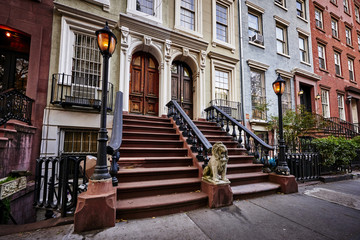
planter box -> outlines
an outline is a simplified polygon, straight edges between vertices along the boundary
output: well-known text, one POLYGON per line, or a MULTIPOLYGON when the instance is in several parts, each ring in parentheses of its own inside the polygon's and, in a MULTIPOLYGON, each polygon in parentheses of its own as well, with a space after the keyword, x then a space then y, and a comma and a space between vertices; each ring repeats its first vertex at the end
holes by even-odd
MULTIPOLYGON (((27 184, 27 181, 25 176, 22 176, 22 177, 15 179, 11 181, 0 184, 0 200, 1 200, 14 194, 17 192, 22 190, 26 188, 27 184)), ((5 178, 1 179, 0 180, 1 181, 7 179, 5 178)))

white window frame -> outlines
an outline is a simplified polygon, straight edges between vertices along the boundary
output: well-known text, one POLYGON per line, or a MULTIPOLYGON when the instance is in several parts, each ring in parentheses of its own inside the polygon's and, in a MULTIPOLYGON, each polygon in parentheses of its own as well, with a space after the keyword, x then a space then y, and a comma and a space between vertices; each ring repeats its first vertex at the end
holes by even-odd
POLYGON ((212 0, 212 45, 213 47, 220 46, 224 48, 228 49, 232 51, 232 53, 235 53, 235 27, 234 14, 235 2, 231 0, 212 0), (228 37, 227 42, 222 41, 217 39, 216 25, 217 21, 216 20, 216 5, 219 4, 227 8, 227 17, 228 21, 227 30, 227 35, 228 37))
POLYGON ((338 21, 336 19, 332 18, 331 17, 331 21, 332 35, 333 37, 337 38, 339 37, 338 30, 338 21))
POLYGON ((229 101, 230 95, 230 74, 228 70, 225 70, 221 68, 215 67, 215 99, 220 99, 224 100, 229 101), (227 88, 223 88, 219 87, 216 86, 217 80, 217 73, 220 73, 227 74, 227 79, 228 83, 227 84, 227 88), (226 99, 217 97, 216 95, 217 89, 219 89, 227 91, 227 97, 226 99))
POLYGON ((322 113, 324 118, 328 118, 330 117, 330 113, 329 96, 329 91, 324 89, 321 89, 321 97, 322 109, 322 113))
POLYGON ((346 44, 350 46, 352 46, 352 33, 350 28, 349 27, 345 27, 345 28, 346 44))
POLYGON ((222 61, 223 60, 218 57, 216 57, 211 58, 211 96, 213 101, 215 99, 215 95, 216 89, 215 90, 216 82, 216 71, 219 71, 228 72, 229 80, 228 78, 229 90, 229 95, 228 100, 231 101, 237 101, 238 97, 236 89, 237 89, 236 82, 235 83, 236 77, 236 63, 233 64, 222 61))
POLYGON ((354 60, 350 58, 348 58, 348 66, 349 76, 349 80, 355 82, 355 78, 354 67, 354 60))
POLYGON ((203 37, 203 31, 202 10, 201 12, 202 6, 202 0, 194 0, 195 7, 194 14, 195 12, 194 21, 195 21, 194 26, 194 30, 189 29, 182 26, 181 23, 181 0, 175 0, 175 10, 176 8, 175 15, 175 24, 174 28, 180 31, 181 32, 192 35, 198 37, 203 37))
POLYGON ((282 8, 286 8, 286 0, 274 0, 274 3, 277 5, 281 6, 282 8))
POLYGON ((162 7, 163 1, 161 0, 153 0, 154 6, 154 14, 153 16, 142 12, 137 10, 136 9, 136 0, 127 0, 127 6, 126 13, 129 14, 130 14, 144 21, 149 21, 153 23, 158 23, 162 24, 162 7))
POLYGON ((327 66, 326 61, 326 49, 324 45, 318 43, 318 54, 319 64, 319 68, 322 69, 326 70, 327 69, 326 66, 327 66), (324 67, 321 67, 320 64, 320 59, 323 59, 324 63, 324 67), (320 51, 319 51, 321 48, 321 57, 320 55, 320 51))
POLYGON ((350 14, 349 1, 347 0, 343 0, 344 12, 348 14, 350 14))
MULTIPOLYGON (((253 119, 261 120, 266 121, 267 119, 267 113, 266 111, 262 113, 263 117, 261 118, 257 118, 253 116, 254 106, 253 97, 255 97, 264 98, 265 102, 267 102, 266 95, 266 88, 265 83, 266 85, 265 78, 265 72, 262 70, 255 68, 250 68, 250 88, 252 112, 251 117, 253 119), (260 74, 260 82, 261 94, 260 96, 254 95, 253 96, 252 90, 253 92, 251 77, 251 72, 257 73, 260 74)), ((264 103, 259 103, 262 104, 266 104, 264 103)))
POLYGON ((280 53, 277 46, 277 53, 284 55, 288 55, 288 45, 287 26, 282 25, 277 22, 276 25, 276 33, 278 28, 279 29, 282 31, 282 39, 277 38, 277 35, 276 38, 276 42, 277 44, 280 43, 282 44, 282 50, 280 53))
POLYGON ((339 116, 340 120, 346 121, 345 113, 344 100, 344 95, 342 94, 338 94, 337 96, 338 102, 338 106, 339 116))
POLYGON ((357 36, 358 44, 358 49, 360 52, 360 35, 358 32, 357 36))
POLYGON ((296 0, 296 6, 297 16, 302 19, 306 19, 306 13, 305 4, 304 0, 296 0), (302 9, 301 8, 302 14, 303 16, 298 15, 298 11, 299 9, 298 10, 297 5, 298 1, 301 5, 302 9))
POLYGON ((355 5, 355 18, 358 23, 360 23, 360 10, 359 6, 355 5))
POLYGON ((341 54, 335 51, 334 52, 334 60, 335 70, 335 74, 340 76, 342 75, 341 64, 341 54), (336 73, 336 67, 337 65, 339 69, 339 73, 336 73))
MULTIPOLYGON (((248 34, 249 32, 249 31, 253 31, 262 36, 263 36, 262 25, 262 14, 258 12, 250 10, 249 12, 248 10, 248 20, 250 14, 256 17, 257 17, 257 19, 258 29, 254 29, 249 27, 249 24, 248 27, 248 34)), ((250 36, 250 33, 249 35, 249 41, 252 42, 254 42, 250 39, 254 36, 250 36)), ((259 44, 264 45, 264 41, 263 43, 256 43, 259 44)))
POLYGON ((303 35, 299 33, 299 34, 298 38, 303 40, 304 44, 304 49, 302 49, 300 45, 300 40, 299 43, 299 53, 305 53, 305 59, 303 60, 301 56, 303 55, 301 54, 300 57, 300 61, 302 62, 309 63, 309 50, 308 37, 303 35))
POLYGON ((292 108, 291 90, 291 83, 290 78, 289 78, 282 76, 283 80, 285 80, 286 84, 286 85, 282 98, 283 113, 285 113, 286 110, 291 110, 292 108))
POLYGON ((322 29, 324 28, 323 21, 323 13, 320 9, 316 8, 315 9, 315 19, 316 27, 322 29), (317 14, 318 12, 318 16, 317 14))

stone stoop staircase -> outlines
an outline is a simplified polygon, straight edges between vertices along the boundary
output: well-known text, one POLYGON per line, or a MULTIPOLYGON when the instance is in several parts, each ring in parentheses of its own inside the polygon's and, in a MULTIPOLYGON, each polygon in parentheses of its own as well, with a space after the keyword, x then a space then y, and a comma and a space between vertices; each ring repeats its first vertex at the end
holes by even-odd
POLYGON ((201 187, 201 182, 198 168, 194 166, 192 158, 188 155, 188 151, 176 130, 170 119, 164 118, 125 114, 123 117, 123 141, 120 149, 119 170, 117 176, 119 183, 117 189, 117 194, 116 213, 117 219, 129 219, 151 217, 187 211, 206 206, 208 201, 207 195, 200 191, 201 187))
POLYGON ((262 172, 263 164, 253 164, 254 157, 247 154, 245 148, 237 148, 238 143, 232 139, 232 136, 228 136, 226 132, 222 131, 220 127, 215 123, 203 121, 193 121, 212 145, 216 142, 219 141, 223 142, 228 149, 228 153, 229 159, 227 167, 227 177, 231 182, 231 186, 233 193, 234 200, 261 196, 274 193, 280 189, 280 185, 269 182, 269 175, 262 172))

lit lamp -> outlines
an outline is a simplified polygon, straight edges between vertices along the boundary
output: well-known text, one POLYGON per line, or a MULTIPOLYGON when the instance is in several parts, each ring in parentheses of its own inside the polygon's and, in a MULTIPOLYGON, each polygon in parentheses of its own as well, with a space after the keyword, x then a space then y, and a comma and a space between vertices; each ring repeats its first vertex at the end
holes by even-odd
POLYGON ((96 166, 93 174, 91 178, 92 180, 96 180, 107 179, 111 178, 107 168, 107 151, 106 146, 108 139, 106 126, 107 112, 107 95, 108 77, 108 73, 109 59, 112 55, 115 49, 117 42, 116 36, 111 32, 108 26, 107 21, 104 28, 96 31, 97 40, 98 46, 103 57, 103 76, 102 91, 101 112, 100 127, 98 139, 99 144, 98 148, 98 152, 96 166))
POLYGON ((282 106, 281 97, 285 89, 286 83, 281 77, 280 74, 279 74, 275 82, 272 83, 275 94, 278 96, 278 110, 279 118, 278 116, 279 122, 279 147, 278 160, 278 164, 275 170, 275 173, 281 175, 290 175, 290 170, 285 159, 285 142, 283 138, 283 125, 282 110, 282 106))
POLYGON ((319 93, 318 93, 315 98, 317 100, 319 100, 321 97, 319 93))

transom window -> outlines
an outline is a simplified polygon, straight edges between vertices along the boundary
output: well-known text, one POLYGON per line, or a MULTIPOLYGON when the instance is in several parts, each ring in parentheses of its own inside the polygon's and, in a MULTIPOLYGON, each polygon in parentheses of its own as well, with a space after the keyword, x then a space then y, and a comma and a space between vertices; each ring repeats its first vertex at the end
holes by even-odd
POLYGON ((66 154, 83 153, 87 153, 87 154, 91 153, 93 154, 97 152, 97 143, 98 131, 94 130, 78 130, 73 129, 69 130, 64 130, 64 136, 63 149, 62 153, 66 154))
POLYGON ((354 76, 354 63, 352 59, 348 58, 348 63, 349 77, 350 81, 355 81, 354 76))
POLYGON ((276 33, 277 47, 277 51, 278 53, 287 54, 287 31, 286 27, 277 24, 276 27, 276 33))
POLYGON ((338 102, 339 118, 344 121, 346 120, 345 117, 344 101, 344 95, 340 94, 338 94, 337 98, 338 102))
POLYGON ((341 61, 340 54, 338 52, 334 52, 334 57, 335 71, 337 75, 341 76, 342 72, 341 74, 341 61))
POLYGON ((349 1, 347 0, 343 0, 344 9, 344 13, 345 12, 349 14, 350 12, 349 5, 349 1))
POLYGON ((322 45, 318 44, 318 52, 319 64, 319 68, 324 69, 326 69, 325 52, 325 47, 322 45))
POLYGON ((327 90, 322 89, 321 92, 322 109, 322 113, 324 118, 328 118, 330 117, 330 113, 329 98, 329 91, 327 90))
POLYGON ((154 1, 152 0, 136 0, 136 10, 150 15, 154 15, 154 1))
POLYGON ((351 30, 350 28, 346 27, 345 31, 346 35, 346 44, 351 46, 352 45, 351 30))
POLYGON ((181 0, 180 15, 180 20, 181 26, 188 29, 195 30, 195 7, 194 0, 181 0))
POLYGON ((215 70, 215 98, 218 99, 229 100, 229 73, 225 71, 219 70, 215 70))
POLYGON ((296 0, 296 4, 297 16, 302 17, 300 18, 305 18, 305 8, 304 1, 302 0, 296 0))
POLYGON ((332 18, 331 20, 332 36, 336 38, 338 38, 338 21, 332 18))
POLYGON ((228 34, 227 36, 228 28, 228 21, 227 8, 219 4, 216 4, 216 35, 217 39, 221 41, 226 42, 228 41, 228 34))
POLYGON ((306 37, 307 36, 299 35, 299 46, 300 60, 303 62, 309 62, 308 51, 308 38, 306 37))
POLYGON ((316 8, 315 11, 315 22, 317 27, 321 29, 323 29, 323 22, 322 11, 316 8))

